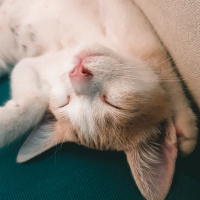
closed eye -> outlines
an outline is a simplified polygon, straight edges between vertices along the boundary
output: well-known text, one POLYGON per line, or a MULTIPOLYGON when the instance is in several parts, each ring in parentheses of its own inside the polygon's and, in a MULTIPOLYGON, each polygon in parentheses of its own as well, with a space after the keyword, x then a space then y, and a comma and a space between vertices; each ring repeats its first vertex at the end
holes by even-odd
POLYGON ((70 96, 68 94, 66 102, 62 105, 58 107, 61 108, 62 108, 68 105, 70 101, 70 96))
POLYGON ((114 105, 108 101, 106 96, 104 94, 103 97, 103 102, 104 102, 108 105, 114 108, 119 109, 123 109, 119 107, 114 105))

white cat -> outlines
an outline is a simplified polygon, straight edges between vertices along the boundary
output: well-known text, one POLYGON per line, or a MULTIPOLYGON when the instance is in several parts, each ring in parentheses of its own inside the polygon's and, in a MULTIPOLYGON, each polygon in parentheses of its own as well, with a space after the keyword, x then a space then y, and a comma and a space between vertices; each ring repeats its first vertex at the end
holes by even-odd
POLYGON ((20 150, 16 162, 24 162, 39 154, 58 143, 72 141, 93 148, 105 150, 109 149, 125 151, 134 178, 143 196, 149 200, 160 200, 165 198, 169 190, 173 175, 178 148, 182 154, 186 155, 192 152, 196 143, 197 135, 196 118, 184 94, 178 79, 171 66, 170 59, 155 33, 132 0, 17 0, 0 0, 0 77, 12 71, 10 66, 15 65, 11 77, 12 99, 0 108, 0 146, 2 147, 19 137, 32 128, 34 129, 20 150))

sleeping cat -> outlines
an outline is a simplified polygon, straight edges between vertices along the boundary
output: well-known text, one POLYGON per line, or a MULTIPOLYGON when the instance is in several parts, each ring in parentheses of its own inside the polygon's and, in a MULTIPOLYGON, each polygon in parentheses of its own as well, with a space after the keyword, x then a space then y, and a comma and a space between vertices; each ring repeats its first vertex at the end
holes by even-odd
POLYGON ((178 79, 171 66, 170 59, 155 33, 132 0, 51 0, 0 0, 0 77, 11 72, 11 80, 12 98, 0 110, 0 148, 11 142, 33 128, 32 132, 19 151, 17 162, 24 162, 36 156, 46 150, 59 143, 70 141, 92 148, 103 150, 111 149, 125 152, 135 181, 144 197, 149 200, 160 200, 165 198, 171 185, 178 148, 180 153, 186 155, 192 152, 196 144, 197 135, 196 118, 185 96, 178 79), (14 66, 13 72, 10 66, 14 66))

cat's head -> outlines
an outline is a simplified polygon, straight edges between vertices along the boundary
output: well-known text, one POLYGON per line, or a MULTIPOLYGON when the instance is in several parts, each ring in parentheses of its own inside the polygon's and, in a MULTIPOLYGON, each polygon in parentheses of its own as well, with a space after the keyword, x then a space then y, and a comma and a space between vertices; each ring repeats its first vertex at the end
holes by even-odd
POLYGON ((73 56, 63 65, 62 72, 57 82, 54 86, 51 92, 49 110, 39 126, 34 130, 21 149, 18 156, 18 162, 23 162, 39 154, 58 143, 69 141, 73 141, 91 148, 121 150, 126 152, 129 164, 136 182, 144 196, 153 199, 164 197, 169 189, 171 183, 177 151, 176 148, 176 139, 174 127, 170 118, 171 114, 168 98, 161 80, 153 68, 141 60, 125 58, 110 50, 104 47, 94 46, 93 47, 85 48, 73 56))
POLYGON ((67 121, 74 130, 67 134, 75 134, 81 144, 99 149, 109 149, 126 150, 138 144, 138 142, 143 141, 153 136, 157 137, 157 131, 158 125, 168 118, 169 114, 169 110, 168 99, 157 74, 144 62, 135 59, 131 60, 125 59, 108 49, 101 47, 90 47, 82 50, 77 54, 65 65, 69 65, 68 70, 60 76, 60 80, 54 87, 51 94, 50 104, 50 108, 56 118, 62 127, 68 126, 67 121))

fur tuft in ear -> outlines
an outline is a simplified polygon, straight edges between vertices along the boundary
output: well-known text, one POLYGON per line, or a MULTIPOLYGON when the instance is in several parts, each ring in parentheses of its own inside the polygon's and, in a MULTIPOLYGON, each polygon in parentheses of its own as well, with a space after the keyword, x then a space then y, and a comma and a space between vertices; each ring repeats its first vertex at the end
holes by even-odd
POLYGON ((56 120, 51 112, 47 112, 44 117, 41 123, 34 129, 21 148, 18 154, 17 158, 17 162, 20 163, 25 162, 38 155, 50 148, 54 146, 59 143, 60 143, 60 140, 58 136, 59 134, 56 133, 56 120))
POLYGON ((139 144, 137 149, 134 149, 126 153, 128 162, 130 166, 132 173, 136 183, 142 194, 147 200, 164 200, 169 190, 171 185, 175 167, 175 163, 177 155, 177 143, 176 132, 172 122, 164 124, 164 130, 163 128, 164 133, 161 134, 164 136, 157 141, 148 141, 144 143, 139 144))

